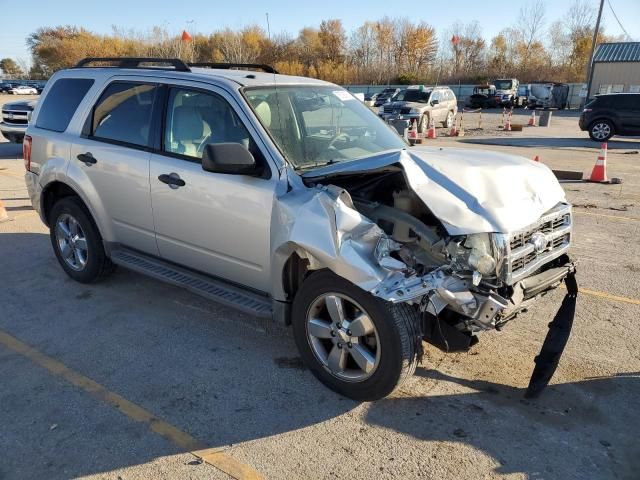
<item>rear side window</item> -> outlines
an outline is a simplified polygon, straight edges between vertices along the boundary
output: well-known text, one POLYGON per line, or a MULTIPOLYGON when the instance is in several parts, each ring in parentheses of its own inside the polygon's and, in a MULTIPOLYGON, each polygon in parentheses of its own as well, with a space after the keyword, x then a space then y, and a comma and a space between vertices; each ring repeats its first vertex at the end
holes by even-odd
POLYGON ((147 147, 149 143, 153 106, 157 89, 156 85, 125 82, 115 82, 108 86, 94 107, 92 121, 91 132, 90 136, 96 139, 125 144, 147 147))
POLYGON ((61 132, 65 131, 75 112, 78 106, 94 82, 92 79, 82 79, 64 78, 58 80, 54 83, 46 96, 42 105, 36 121, 36 127, 57 132, 61 132))

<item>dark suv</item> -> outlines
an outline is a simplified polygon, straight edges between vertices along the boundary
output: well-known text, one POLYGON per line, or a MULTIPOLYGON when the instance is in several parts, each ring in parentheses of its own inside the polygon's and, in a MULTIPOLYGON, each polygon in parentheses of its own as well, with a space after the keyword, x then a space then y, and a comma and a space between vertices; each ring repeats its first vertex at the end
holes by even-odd
POLYGON ((640 93, 618 93, 612 94, 599 95, 587 103, 580 117, 579 124, 581 130, 588 131, 591 138, 597 141, 606 141, 614 135, 627 136, 640 135, 640 93))

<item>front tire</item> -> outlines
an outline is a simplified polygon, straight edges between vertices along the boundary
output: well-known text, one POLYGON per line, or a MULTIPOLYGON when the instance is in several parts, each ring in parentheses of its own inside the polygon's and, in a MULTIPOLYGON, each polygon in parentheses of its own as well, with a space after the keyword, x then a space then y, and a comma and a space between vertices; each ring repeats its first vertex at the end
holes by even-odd
POLYGON ((56 256, 64 271, 73 279, 81 283, 91 283, 100 280, 113 271, 114 266, 105 253, 101 236, 93 220, 83 203, 78 197, 71 196, 63 198, 55 203, 49 216, 50 238, 56 256))
POLYGON ((428 130, 429 126, 429 118, 428 114, 423 114, 420 118, 417 129, 418 129, 418 133, 424 133, 428 130))
POLYGON ((323 270, 311 274, 304 282, 293 301, 292 316, 294 338, 304 363, 321 382, 338 393, 357 401, 374 401, 387 396, 412 375, 415 370, 421 346, 418 309, 406 304, 392 304, 374 296, 328 270, 323 270))
POLYGON ((443 127, 450 129, 453 125, 453 117, 454 119, 453 112, 451 111, 449 111, 445 120, 443 123, 443 127))
POLYGON ((611 138, 614 134, 614 129, 613 125, 610 121, 606 120, 598 120, 593 122, 589 128, 589 135, 592 140, 600 142, 606 141, 611 138))

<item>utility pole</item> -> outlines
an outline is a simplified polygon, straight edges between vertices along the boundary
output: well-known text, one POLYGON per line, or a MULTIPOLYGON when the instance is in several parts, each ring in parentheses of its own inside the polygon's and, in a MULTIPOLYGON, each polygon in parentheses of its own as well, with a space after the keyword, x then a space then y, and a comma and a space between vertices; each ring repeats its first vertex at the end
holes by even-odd
POLYGON ((591 48, 590 55, 586 70, 587 96, 586 98, 588 98, 591 86, 591 73, 593 61, 593 58, 597 41, 597 38, 604 4, 604 0, 600 0, 600 4, 595 27, 593 35, 591 48))

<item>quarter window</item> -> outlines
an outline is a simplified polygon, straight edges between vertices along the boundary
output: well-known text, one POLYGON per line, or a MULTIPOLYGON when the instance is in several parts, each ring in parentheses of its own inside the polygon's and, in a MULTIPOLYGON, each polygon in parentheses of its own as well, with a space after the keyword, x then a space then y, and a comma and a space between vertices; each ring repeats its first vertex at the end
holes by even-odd
POLYGON ((64 78, 56 81, 52 86, 45 98, 39 112, 36 122, 36 127, 57 132, 61 132, 65 131, 77 108, 94 82, 92 79, 70 78, 64 78))
POLYGON ((217 95, 186 89, 174 88, 170 90, 164 136, 164 151, 194 158, 201 159, 206 145, 220 143, 239 143, 248 148, 257 159, 259 155, 247 130, 231 107, 224 99, 217 95))
POLYGON ((108 86, 94 108, 92 121, 91 136, 95 138, 138 146, 148 147, 149 143, 153 105, 157 89, 155 85, 124 82, 117 82, 108 86))

